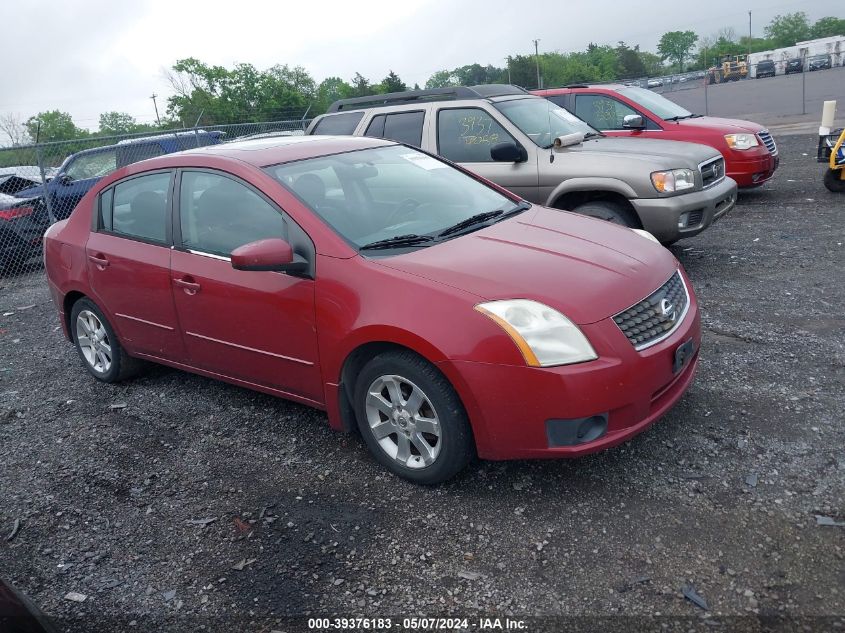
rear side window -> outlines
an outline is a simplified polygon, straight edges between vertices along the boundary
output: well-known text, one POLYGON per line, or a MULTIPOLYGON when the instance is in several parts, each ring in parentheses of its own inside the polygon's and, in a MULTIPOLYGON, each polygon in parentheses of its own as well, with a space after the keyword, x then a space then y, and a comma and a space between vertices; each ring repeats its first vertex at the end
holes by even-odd
POLYGON ((465 109, 442 109, 438 114, 438 153, 448 159, 458 163, 493 162, 489 152, 493 146, 499 143, 513 140, 509 133, 491 117, 489 113, 479 108, 467 108, 465 109))
POLYGON ((138 177, 119 183, 112 189, 101 196, 101 211, 103 228, 115 234, 151 242, 163 244, 167 243, 167 212, 170 199, 171 172, 161 172, 138 177))
POLYGON ((364 115, 364 112, 352 112, 348 113, 327 115, 318 122, 311 134, 318 135, 351 135, 364 115))
POLYGON ((163 155, 164 152, 158 143, 142 143, 140 144, 128 144, 117 147, 117 166, 122 167, 143 160, 163 155))
POLYGON ((421 146, 423 127, 425 115, 424 111, 415 111, 411 112, 402 112, 385 115, 379 115, 373 118, 364 134, 369 137, 383 138, 418 147, 421 146))

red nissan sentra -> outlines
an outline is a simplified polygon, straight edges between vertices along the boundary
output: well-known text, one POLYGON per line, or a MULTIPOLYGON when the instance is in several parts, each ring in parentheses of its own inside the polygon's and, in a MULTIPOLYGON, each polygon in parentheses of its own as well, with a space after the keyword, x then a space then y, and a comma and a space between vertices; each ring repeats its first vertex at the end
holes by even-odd
POLYGON ((69 219, 55 224, 44 237, 48 282, 66 335, 76 346, 86 369, 102 382, 117 382, 138 370, 142 360, 165 364, 323 409, 335 430, 359 429, 372 454, 389 470, 418 483, 436 483, 454 476, 476 455, 488 459, 572 457, 614 446, 647 428, 680 398, 693 379, 698 359, 701 321, 690 283, 676 258, 647 234, 583 216, 530 204, 481 178, 413 148, 383 140, 348 137, 284 137, 217 145, 135 163, 104 178, 83 198, 69 219))

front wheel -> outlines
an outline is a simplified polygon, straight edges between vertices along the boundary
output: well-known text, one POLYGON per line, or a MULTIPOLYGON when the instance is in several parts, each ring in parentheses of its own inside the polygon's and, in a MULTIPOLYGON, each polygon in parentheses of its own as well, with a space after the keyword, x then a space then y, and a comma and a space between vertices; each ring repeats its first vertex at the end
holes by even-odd
POLYGON ((839 193, 845 193, 845 180, 841 179, 844 174, 845 176, 845 168, 841 169, 827 169, 824 176, 824 184, 826 188, 832 192, 839 193))
POLYGON ((358 376, 354 392, 356 418, 364 440, 376 460, 395 474, 419 484, 436 484, 448 480, 462 470, 473 459, 475 447, 467 415, 455 391, 443 375, 432 365, 412 352, 404 350, 383 353, 368 362, 358 376))
POLYGON ((629 212, 618 204, 607 201, 599 200, 582 204, 572 209, 573 212, 599 219, 631 228, 639 228, 639 225, 629 212))

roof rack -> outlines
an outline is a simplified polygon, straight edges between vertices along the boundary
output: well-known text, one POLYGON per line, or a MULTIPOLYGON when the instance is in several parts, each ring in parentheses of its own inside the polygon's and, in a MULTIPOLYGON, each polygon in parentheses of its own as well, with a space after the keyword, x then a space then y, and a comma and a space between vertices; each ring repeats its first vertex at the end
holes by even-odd
POLYGON ((329 107, 328 112, 332 113, 341 111, 391 105, 396 105, 448 100, 490 98, 501 96, 528 94, 525 90, 517 86, 505 84, 488 84, 469 87, 461 86, 399 92, 373 95, 369 96, 343 99, 336 101, 329 107))

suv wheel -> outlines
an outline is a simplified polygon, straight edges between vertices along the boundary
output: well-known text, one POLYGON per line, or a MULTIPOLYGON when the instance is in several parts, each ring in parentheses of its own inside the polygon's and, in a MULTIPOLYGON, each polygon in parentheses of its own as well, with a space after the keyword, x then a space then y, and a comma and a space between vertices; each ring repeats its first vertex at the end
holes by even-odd
POLYGON ((639 225, 632 216, 628 210, 613 202, 599 200, 585 203, 574 208, 573 212, 618 224, 631 228, 639 228, 639 225))

